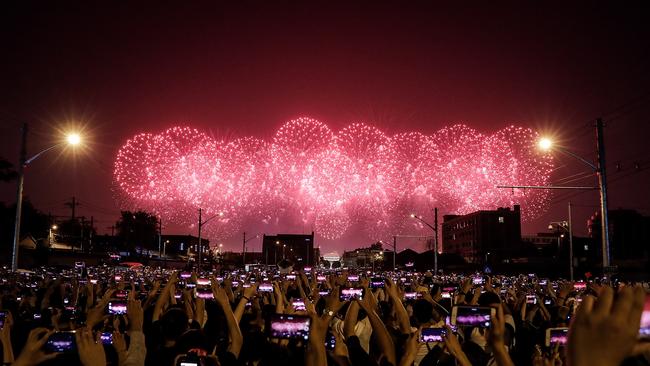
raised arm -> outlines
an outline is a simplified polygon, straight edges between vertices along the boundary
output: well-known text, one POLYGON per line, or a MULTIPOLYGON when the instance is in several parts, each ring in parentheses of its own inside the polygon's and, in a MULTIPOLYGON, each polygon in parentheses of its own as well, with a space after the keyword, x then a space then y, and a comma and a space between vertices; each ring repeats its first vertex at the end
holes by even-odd
POLYGON ((404 334, 410 334, 411 330, 409 318, 408 314, 400 298, 398 286, 389 278, 386 281, 386 291, 393 305, 396 315, 401 333, 404 334))
POLYGON ((228 329, 230 343, 228 349, 228 351, 238 358, 243 342, 243 338, 242 334, 231 307, 229 298, 226 292, 217 282, 213 280, 212 285, 213 294, 215 299, 222 309, 225 317, 228 329))
POLYGON ((377 303, 372 292, 366 289, 362 301, 359 301, 360 306, 365 310, 370 321, 373 331, 377 336, 377 340, 381 354, 383 355, 390 364, 395 365, 396 363, 396 355, 393 341, 385 325, 378 315, 377 310, 377 303))

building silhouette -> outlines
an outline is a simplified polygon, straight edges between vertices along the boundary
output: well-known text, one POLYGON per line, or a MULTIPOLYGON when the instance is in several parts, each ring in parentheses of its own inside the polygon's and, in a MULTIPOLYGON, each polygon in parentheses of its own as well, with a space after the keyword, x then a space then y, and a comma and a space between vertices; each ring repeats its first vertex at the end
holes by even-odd
POLYGON ((509 253, 519 248, 521 241, 521 222, 520 207, 516 205, 512 208, 499 208, 495 210, 483 210, 465 215, 444 215, 442 226, 442 243, 445 253, 460 255, 466 262, 474 264, 484 264, 497 263, 508 257, 509 253))
POLYGON ((284 259, 303 266, 311 266, 318 261, 319 254, 314 249, 314 232, 310 234, 291 234, 263 235, 262 251, 263 263, 269 265, 274 265, 284 259))

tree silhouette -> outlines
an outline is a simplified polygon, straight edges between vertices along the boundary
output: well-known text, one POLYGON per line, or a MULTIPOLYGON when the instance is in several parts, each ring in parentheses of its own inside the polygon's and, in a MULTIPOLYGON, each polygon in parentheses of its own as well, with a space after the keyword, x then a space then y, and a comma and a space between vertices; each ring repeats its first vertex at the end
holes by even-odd
POLYGON ((143 249, 153 249, 158 247, 156 243, 158 220, 156 216, 147 212, 141 211, 134 212, 130 211, 122 211, 120 220, 116 223, 117 235, 122 241, 131 254, 137 254, 136 248, 140 248, 140 254, 143 249))
POLYGON ((0 157, 0 182, 8 182, 14 180, 17 176, 17 172, 13 169, 13 165, 8 161, 5 159, 0 157))

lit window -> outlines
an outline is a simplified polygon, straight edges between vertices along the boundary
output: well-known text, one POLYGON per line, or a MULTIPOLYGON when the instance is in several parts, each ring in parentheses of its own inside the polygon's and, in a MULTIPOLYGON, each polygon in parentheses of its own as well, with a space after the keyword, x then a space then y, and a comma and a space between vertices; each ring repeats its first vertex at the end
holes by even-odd
POLYGON ((504 223, 504 218, 503 216, 499 216, 498 219, 499 223, 504 223))

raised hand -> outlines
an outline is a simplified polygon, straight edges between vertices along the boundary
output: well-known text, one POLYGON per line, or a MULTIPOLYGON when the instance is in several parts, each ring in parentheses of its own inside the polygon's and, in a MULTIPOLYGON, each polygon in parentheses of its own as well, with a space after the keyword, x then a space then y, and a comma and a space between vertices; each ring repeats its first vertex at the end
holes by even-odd
POLYGON ((135 299, 130 299, 127 304, 127 314, 129 321, 129 331, 142 331, 143 327, 144 315, 142 307, 140 301, 135 299))
POLYGON ((645 300, 645 291, 641 288, 625 288, 620 291, 615 302, 614 299, 614 291, 609 287, 604 287, 596 301, 591 295, 584 298, 570 327, 568 339, 567 357, 569 365, 574 366, 590 365, 611 366, 618 366, 628 356, 632 353, 636 340, 641 316, 645 300))
POLYGON ((106 358, 103 345, 102 345, 99 334, 95 337, 93 336, 92 329, 88 328, 82 328, 77 330, 75 335, 79 357, 83 366, 106 366, 106 358))
POLYGON ((60 353, 44 353, 43 347, 49 338, 55 331, 49 331, 44 328, 36 328, 30 332, 26 343, 20 355, 13 364, 13 366, 30 366, 35 365, 54 358, 60 353))

